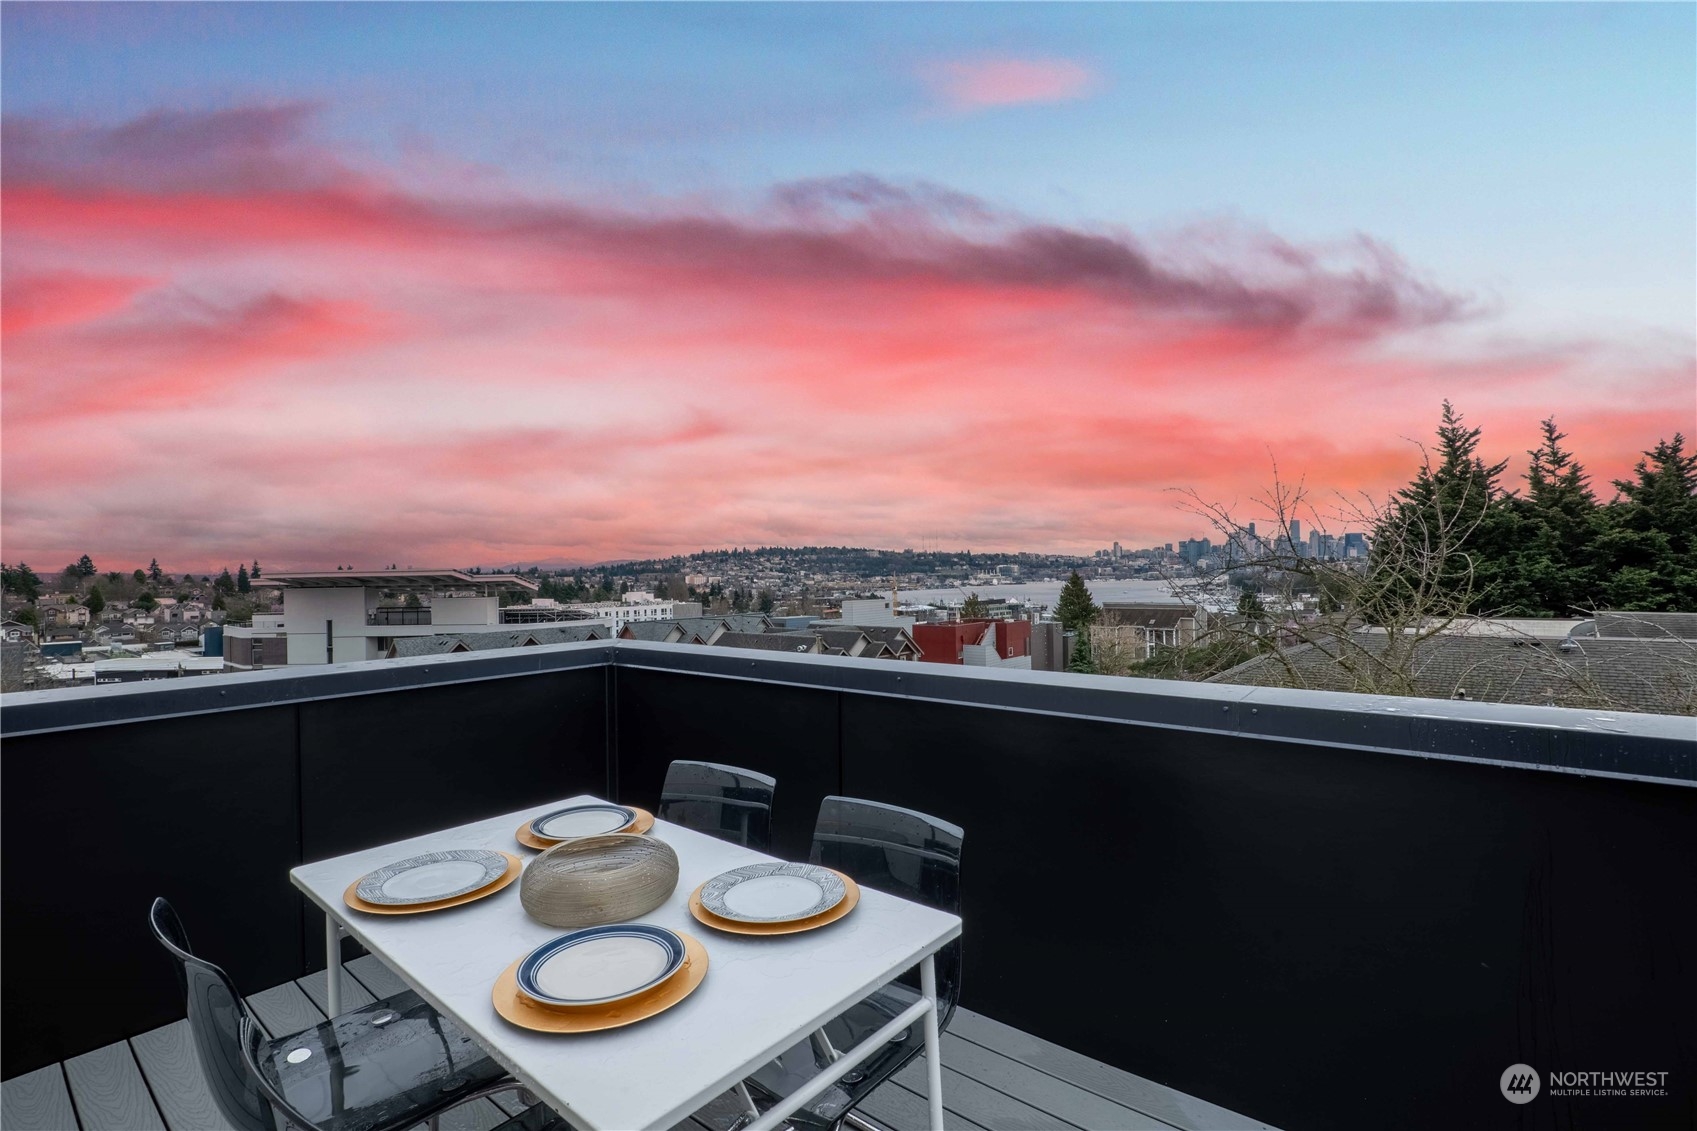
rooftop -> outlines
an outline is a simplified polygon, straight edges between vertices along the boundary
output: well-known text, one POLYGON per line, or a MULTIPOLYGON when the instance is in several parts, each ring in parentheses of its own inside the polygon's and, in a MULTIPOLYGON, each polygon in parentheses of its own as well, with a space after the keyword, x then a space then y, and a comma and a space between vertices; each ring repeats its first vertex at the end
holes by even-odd
POLYGON ((271 573, 251 583, 256 586, 282 588, 378 588, 403 591, 426 591, 477 588, 492 590, 535 592, 540 588, 538 582, 513 574, 475 574, 449 569, 409 569, 403 570, 351 571, 347 570, 271 573))
MULTIPOLYGON (((964 999, 942 1054, 951 1126, 1097 1128, 1252 1125, 1416 1129, 1500 1123, 1502 1068, 1523 1059, 1541 1069, 1622 1064, 1669 1070, 1667 1097, 1539 1096, 1538 1125, 1678 1124, 1690 1114, 1697 1075, 1683 1070, 1697 1041, 1697 969, 1683 959, 1697 930, 1697 907, 1678 897, 1697 868, 1697 735, 1687 717, 905 664, 620 641, 592 641, 196 680, 28 693, 4 700, 3 852, 5 1127, 51 1125, 69 1109, 82 1128, 198 1125, 177 987, 137 911, 155 894, 171 897, 207 954, 222 957, 267 1024, 290 1030, 315 1021, 323 929, 287 884, 289 867, 526 807, 572 790, 648 805, 676 757, 735 763, 777 778, 773 853, 804 859, 820 797, 844 791, 926 811, 964 827, 964 999), (1397 1095, 1336 1082, 1380 1078, 1394 1064, 1397 1095), (67 876, 96 879, 99 897, 66 898, 67 876)), ((917 1099, 898 1078, 866 1111, 875 1122, 907 1131, 917 1099)), ((381 965, 358 957, 351 968, 373 996, 389 992, 381 965)))

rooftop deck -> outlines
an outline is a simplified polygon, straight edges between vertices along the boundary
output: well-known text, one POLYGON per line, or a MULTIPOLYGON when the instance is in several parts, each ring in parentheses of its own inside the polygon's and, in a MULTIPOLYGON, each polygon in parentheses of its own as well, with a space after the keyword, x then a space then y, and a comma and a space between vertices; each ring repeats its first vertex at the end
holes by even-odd
MULTIPOLYGON (((805 858, 821 797, 849 793, 933 813, 966 829, 962 919, 968 924, 962 1006, 945 1049, 951 1121, 984 1127, 1210 1126, 1228 1108, 1284 1127, 1408 1129, 1500 1125, 1511 1114, 1498 1086, 1506 1065, 1549 1071, 1614 1065, 1667 1073, 1666 1096, 1611 1098, 1544 1093, 1525 1109, 1527 1127, 1689 1126, 1697 1104, 1696 903, 1683 897, 1697 868, 1697 735, 1690 718, 982 670, 611 641, 6 696, 0 830, 5 1126, 39 1108, 90 1126, 191 1127, 194 1090, 149 1082, 187 1059, 179 999, 143 921, 148 899, 166 894, 241 986, 268 986, 255 1007, 296 1010, 278 1029, 310 1024, 323 922, 284 881, 291 867, 579 793, 650 806, 673 758, 733 762, 777 778, 773 854, 805 858), (1055 993, 1058 972, 1105 971, 1084 995, 1055 993), (99 898, 67 899, 67 877, 98 877, 99 898)), ((897 1087, 870 1112, 904 1130, 918 1102, 897 1087)))
MULTIPOLYGON (((1076 1128, 1085 1131, 1220 1131, 1269 1125, 1120 1070, 965 1009, 958 1009, 943 1039, 945 1107, 951 1128, 969 1131, 1076 1128)), ((0 1126, 7 1131, 224 1131, 228 1126, 218 1112, 196 1058, 185 1019, 0 1083, 0 1126)), ((325 977, 322 971, 248 996, 249 1006, 272 1036, 290 1034, 325 1020, 325 977)), ((889 1131, 922 1131, 926 1122, 923 1055, 858 1108, 861 1117, 889 1131)), ((406 989, 404 982, 372 955, 345 964, 344 1008, 357 1008, 406 989)), ((488 1131, 523 1109, 515 1096, 507 1094, 462 1105, 442 1120, 443 1131, 488 1131)), ((740 1109, 728 1095, 672 1131, 727 1131, 740 1109)))

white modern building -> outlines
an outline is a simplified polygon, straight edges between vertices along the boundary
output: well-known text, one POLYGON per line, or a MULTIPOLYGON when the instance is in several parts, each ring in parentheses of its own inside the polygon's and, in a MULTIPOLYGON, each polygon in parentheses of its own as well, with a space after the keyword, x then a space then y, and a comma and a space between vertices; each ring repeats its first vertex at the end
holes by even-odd
POLYGON ((567 602, 560 606, 575 618, 575 623, 599 623, 609 627, 611 635, 617 636, 627 624, 640 624, 700 617, 704 606, 699 602, 656 599, 651 593, 641 592, 625 593, 619 602, 567 602))
POLYGON ((472 574, 454 570, 405 570, 303 572, 269 574, 254 585, 282 589, 282 615, 256 615, 251 626, 225 626, 223 648, 227 667, 239 670, 301 664, 323 664, 384 658, 396 637, 486 632, 503 623, 499 601, 503 593, 533 594, 539 586, 527 578, 506 574, 472 574))

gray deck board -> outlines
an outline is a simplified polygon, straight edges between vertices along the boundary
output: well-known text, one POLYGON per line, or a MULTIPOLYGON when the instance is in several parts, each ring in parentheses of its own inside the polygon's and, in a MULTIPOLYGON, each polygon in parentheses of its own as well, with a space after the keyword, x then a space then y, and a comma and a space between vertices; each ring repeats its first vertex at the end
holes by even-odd
MULTIPOLYGON (((1077 1126, 1053 1114, 1002 1093, 951 1068, 945 1063, 941 1072, 945 1113, 956 1115, 993 1131, 1053 1131, 1077 1126)), ((922 1055, 909 1063, 894 1079, 922 1096, 926 1088, 926 1068, 922 1055)))
POLYGON ((1240 1129, 1269 1129, 1271 1125, 1127 1072, 972 1011, 958 1008, 948 1032, 1122 1105, 1177 1127, 1213 1131, 1236 1131, 1240 1129))
POLYGON ((55 1064, 15 1077, 0 1084, 0 1127, 8 1131, 78 1131, 78 1124, 62 1066, 55 1064))
POLYGON ((344 973, 351 973, 377 999, 381 1000, 406 991, 411 987, 376 956, 369 954, 345 963, 344 973))
POLYGON ((1112 1128, 1121 1131, 1171 1131, 1174 1125, 1107 1099, 994 1051, 964 1040, 953 1033, 945 1033, 942 1040, 942 1056, 944 1065, 1005 1094, 1010 1095, 1081 1128, 1112 1128))
POLYGON ((120 1041, 64 1062, 65 1072, 82 1131, 165 1131, 165 1126, 127 1041, 120 1041))
POLYGON ((129 1039, 130 1044, 157 1106, 170 1131, 229 1131, 230 1123, 219 1111, 197 1055, 188 1021, 184 1019, 129 1039))
MULTIPOLYGON (((377 1000, 356 977, 349 977, 345 969, 341 981, 341 1012, 349 1012, 371 1004, 377 1000)), ((311 1000, 314 1006, 325 1016, 329 1016, 326 971, 319 970, 300 978, 295 981, 311 1000)))
MULTIPOLYGON (((926 1099, 920 1094, 905 1087, 895 1080, 890 1080, 879 1086, 858 1106, 857 1111, 892 1131, 925 1131, 929 1126, 929 1112, 926 1099)), ((982 1126, 949 1109, 945 1102, 946 1121, 950 1131, 987 1131, 982 1126)), ((948 1096, 945 1086, 945 1101, 948 1096)))
MULTIPOLYGON (((948 1125, 959 1131, 1221 1131, 1268 1128, 1266 1124, 1129 1073, 966 1009, 958 1009, 943 1039, 944 1099, 948 1125)), ((6 1082, 0 1088, 0 1128, 21 1131, 221 1131, 225 1128, 200 1069, 186 1020, 6 1082)), ((322 1022, 327 998, 323 971, 249 996, 248 1005, 273 1036, 286 1036, 322 1022)), ((928 1123, 922 1056, 869 1096, 859 1109, 866 1118, 892 1131, 921 1131, 928 1123)), ((354 1009, 407 990, 406 982, 369 954, 345 964, 343 986, 344 1009, 354 1009)), ((442 1118, 445 1131, 488 1131, 523 1110, 515 1092, 463 1105, 442 1118)), ((671 1131, 727 1131, 741 1108, 729 1094, 714 1100, 671 1131)))
POLYGON ((279 1038, 293 1034, 321 1023, 326 1018, 299 986, 291 981, 247 997, 249 1007, 272 1037, 279 1038))

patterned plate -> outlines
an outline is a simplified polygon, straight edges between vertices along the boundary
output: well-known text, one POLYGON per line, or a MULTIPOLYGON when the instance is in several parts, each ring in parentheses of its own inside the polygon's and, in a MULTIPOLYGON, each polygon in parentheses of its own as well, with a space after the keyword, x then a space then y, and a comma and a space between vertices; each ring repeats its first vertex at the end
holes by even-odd
POLYGON ((553 841, 618 832, 636 822, 637 814, 632 808, 606 803, 587 803, 567 807, 544 814, 532 820, 530 826, 532 834, 542 839, 553 841))
POLYGON ((374 871, 361 878, 356 889, 359 898, 371 904, 396 906, 432 902, 469 893, 500 879, 508 870, 509 858, 501 852, 480 849, 453 849, 412 857, 374 871))
POLYGON ((809 918, 826 912, 843 900, 846 890, 840 877, 827 869, 803 863, 767 863, 747 866, 726 872, 708 881, 701 889, 700 901, 708 911, 725 919, 751 923, 780 923, 809 918))
POLYGON ((552 1005, 575 1007, 606 1004, 640 994, 671 977, 683 965, 686 955, 684 942, 675 932, 648 924, 613 924, 576 931, 559 937, 535 949, 520 962, 516 975, 519 989, 534 1000, 552 1005))

